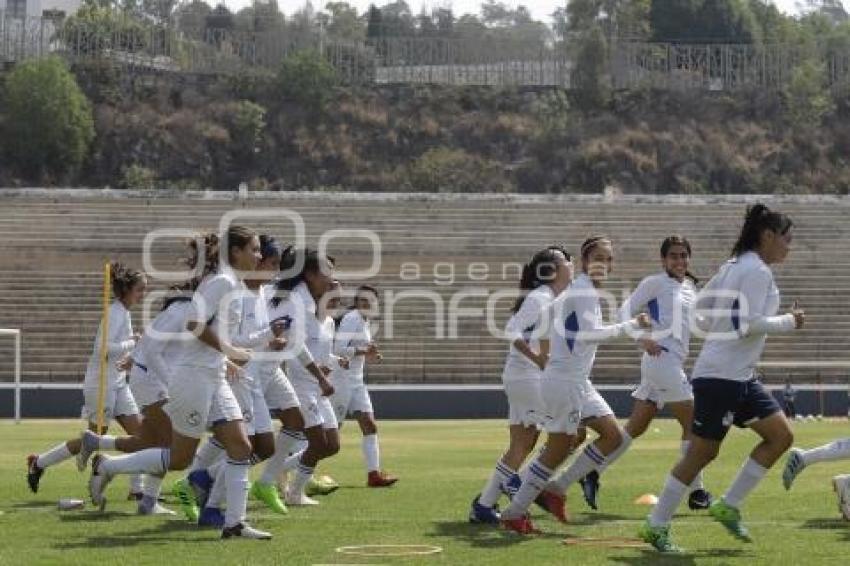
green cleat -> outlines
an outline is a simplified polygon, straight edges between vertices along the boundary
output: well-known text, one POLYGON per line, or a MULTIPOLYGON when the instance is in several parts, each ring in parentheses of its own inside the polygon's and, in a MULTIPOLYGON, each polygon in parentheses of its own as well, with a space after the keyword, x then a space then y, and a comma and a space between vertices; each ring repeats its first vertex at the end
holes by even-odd
POLYGON ((258 481, 253 483, 250 491, 250 495, 262 502, 271 510, 275 513, 283 515, 288 514, 288 509, 281 499, 279 494, 275 485, 262 483, 258 481))
POLYGON ((199 512, 198 506, 193 491, 186 478, 181 478, 174 482, 172 489, 172 493, 180 503, 182 511, 189 521, 194 522, 198 522, 199 512))
POLYGON ((336 491, 339 487, 338 483, 328 476, 323 476, 318 479, 314 477, 310 479, 305 489, 305 493, 309 496, 323 495, 327 495, 336 491))
POLYGON ((658 551, 662 553, 675 554, 680 554, 684 550, 671 542, 669 532, 669 526, 651 527, 648 518, 638 531, 638 535, 642 540, 651 545, 658 551))
POLYGON ((753 542, 747 529, 741 522, 741 515, 739 510, 729 505, 722 499, 722 498, 715 501, 709 508, 709 514, 726 528, 728 532, 738 539, 745 542, 753 542))

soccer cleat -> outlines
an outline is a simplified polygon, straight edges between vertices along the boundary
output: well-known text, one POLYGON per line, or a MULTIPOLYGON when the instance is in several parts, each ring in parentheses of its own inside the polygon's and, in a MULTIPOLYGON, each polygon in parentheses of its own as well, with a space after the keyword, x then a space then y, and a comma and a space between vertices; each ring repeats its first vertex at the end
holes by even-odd
POLYGON ((275 485, 260 483, 262 482, 254 482, 250 491, 250 495, 262 502, 271 510, 277 514, 286 515, 288 511, 279 494, 275 485))
POLYGON ((689 496, 688 501, 688 505, 691 510, 705 510, 709 508, 713 501, 712 495, 705 489, 700 488, 692 491, 689 496))
POLYGON ((368 473, 367 486, 373 488, 390 487, 398 481, 398 478, 393 476, 388 475, 381 471, 372 471, 368 473))
POLYGON ((105 510, 106 502, 106 498, 104 493, 108 485, 112 478, 102 467, 103 463, 108 460, 107 456, 99 454, 92 459, 92 472, 89 481, 89 492, 92 503, 96 507, 101 511, 105 510))
POLYGON ((261 531, 252 527, 246 523, 242 522, 232 527, 224 527, 221 534, 221 539, 237 538, 241 538, 259 540, 270 540, 272 537, 271 533, 261 531))
POLYGON ((790 490, 791 486, 798 475, 802 472, 806 465, 803 457, 804 451, 798 448, 791 448, 788 455, 782 475, 783 484, 786 490, 790 490))
POLYGON ((637 535, 645 542, 653 546, 658 552, 674 554, 684 552, 681 548, 671 542, 669 532, 669 526, 652 527, 647 520, 640 528, 637 535))
POLYGON ((45 470, 37 465, 38 456, 33 454, 27 457, 27 482, 32 492, 37 494, 40 480, 45 470))
POLYGON ((86 469, 89 459, 99 448, 99 439, 97 435, 91 431, 85 430, 80 437, 80 449, 76 456, 76 463, 78 471, 82 472, 86 469))
POLYGON ((172 488, 172 492, 180 504, 183 512, 187 519, 192 522, 197 522, 199 515, 197 503, 194 498, 194 495, 187 479, 181 478, 174 482, 172 488))
POLYGON ((709 508, 709 514, 726 528, 728 532, 738 539, 745 542, 753 542, 747 529, 741 522, 741 515, 739 510, 729 505, 722 499, 722 498, 713 502, 709 508))
POLYGON ((206 527, 223 528, 225 519, 223 513, 219 508, 209 507, 205 507, 201 512, 198 521, 198 525, 201 527, 206 527))
POLYGON ((286 493, 285 500, 285 504, 291 506, 312 506, 319 505, 319 502, 303 493, 293 493, 290 491, 286 493))
POLYGON ((599 473, 595 470, 593 470, 584 477, 579 480, 586 503, 594 510, 598 510, 597 501, 598 492, 601 486, 599 479, 599 473))
POLYGON ((510 499, 515 495, 521 486, 522 481, 518 474, 513 474, 509 480, 500 484, 500 491, 510 499))
POLYGON ((309 496, 324 495, 328 495, 337 490, 339 486, 336 482, 329 478, 326 478, 331 481, 318 479, 311 477, 305 487, 305 493, 309 496))
POLYGON ((144 497, 139 502, 137 509, 137 513, 140 515, 158 515, 175 516, 176 512, 163 506, 153 497, 144 497))
POLYGON ((187 479, 189 486, 192 490, 196 502, 199 508, 203 508, 205 506, 214 482, 214 480, 210 475, 207 470, 193 470, 188 474, 187 479))
POLYGON ((850 521, 850 475, 841 475, 833 477, 832 481, 834 490, 837 493, 839 510, 845 520, 850 521))
POLYGON ((501 524, 503 528, 523 535, 540 534, 539 530, 535 528, 528 514, 525 514, 520 517, 512 519, 501 518, 501 524))
POLYGON ((559 522, 566 523, 570 520, 566 508, 566 496, 547 490, 543 490, 535 500, 536 504, 556 518, 559 522))
POLYGON ((497 505, 495 505, 491 508, 479 503, 480 493, 472 502, 469 514, 469 522, 475 524, 486 524, 497 525, 500 523, 501 517, 497 505))

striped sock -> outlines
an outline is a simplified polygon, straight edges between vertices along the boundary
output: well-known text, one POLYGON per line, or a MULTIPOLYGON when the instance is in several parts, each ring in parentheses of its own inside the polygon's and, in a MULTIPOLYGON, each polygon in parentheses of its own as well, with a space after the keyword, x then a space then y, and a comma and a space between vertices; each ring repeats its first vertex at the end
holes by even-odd
POLYGON ((225 527, 232 527, 244 521, 247 505, 248 489, 250 466, 250 460, 233 460, 228 458, 225 468, 226 498, 225 527))
POLYGON ((295 477, 290 486, 289 491, 294 495, 303 495, 306 486, 311 477, 313 476, 314 468, 305 465, 299 462, 296 468, 296 472, 295 477))
POLYGON ((225 453, 224 448, 216 439, 211 437, 200 448, 196 453, 191 467, 188 472, 207 469, 214 463, 223 457, 225 453))
POLYGON ((479 503, 492 508, 497 502, 501 494, 502 485, 507 484, 516 472, 506 465, 503 461, 499 460, 496 465, 494 470, 479 498, 479 503))
POLYGON ((605 464, 606 458, 598 449, 594 444, 589 444, 582 452, 564 472, 560 474, 552 484, 552 490, 562 494, 566 493, 568 487, 592 471, 601 467, 605 464))
POLYGON ((513 519, 518 518, 527 512, 530 505, 547 485, 551 476, 553 471, 540 462, 539 458, 531 462, 528 466, 523 476, 523 480, 520 488, 514 496, 508 508, 502 513, 502 517, 508 519, 513 519))
POLYGON ((274 485, 279 475, 284 471, 291 468, 292 461, 287 460, 291 457, 289 452, 300 445, 304 437, 303 432, 282 429, 276 440, 275 448, 275 452, 272 457, 268 459, 265 467, 259 481, 260 483, 268 485, 274 485))

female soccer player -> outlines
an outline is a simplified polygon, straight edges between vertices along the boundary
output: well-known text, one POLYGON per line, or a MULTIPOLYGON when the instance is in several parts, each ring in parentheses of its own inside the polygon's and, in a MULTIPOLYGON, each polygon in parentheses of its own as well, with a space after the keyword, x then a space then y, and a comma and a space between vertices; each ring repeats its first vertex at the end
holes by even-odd
POLYGON ((226 451, 227 510, 221 537, 225 539, 236 537, 255 539, 270 539, 272 534, 249 527, 244 518, 247 499, 251 446, 242 424, 242 414, 225 376, 225 363, 227 359, 243 364, 250 359, 250 351, 231 345, 242 316, 238 301, 231 300, 244 290, 243 274, 255 270, 260 258, 259 240, 255 233, 243 227, 233 226, 226 233, 223 247, 227 255, 227 264, 221 266, 219 273, 204 280, 194 294, 186 328, 196 336, 184 344, 179 362, 175 367, 169 390, 169 401, 165 409, 172 423, 173 431, 171 447, 147 449, 124 457, 96 456, 92 463, 92 474, 89 486, 93 503, 101 508, 105 506, 104 490, 115 474, 132 473, 164 474, 168 470, 183 470, 189 465, 205 430, 209 427, 226 451))
POLYGON ((648 316, 642 314, 629 322, 607 325, 603 324, 598 290, 612 271, 614 256, 612 243, 607 237, 599 236, 586 240, 581 247, 582 272, 562 295, 550 304, 545 315, 550 324, 548 338, 541 343, 541 349, 551 353, 540 385, 547 417, 546 428, 548 435, 544 449, 527 467, 521 486, 502 516, 502 524, 507 528, 525 534, 535 531, 526 512, 530 503, 542 494, 544 507, 561 521, 566 521, 564 493, 569 485, 616 456, 615 452, 623 443, 624 435, 611 410, 589 381, 597 347, 601 343, 650 325, 648 316), (577 430, 582 420, 599 435, 558 479, 550 484, 549 480, 554 471, 567 457, 574 445, 577 430))
POLYGON ((340 320, 334 342, 334 351, 338 356, 349 360, 349 368, 335 370, 335 376, 332 381, 335 391, 330 399, 340 427, 349 413, 357 420, 363 435, 362 450, 367 470, 367 486, 375 488, 392 486, 399 479, 386 474, 380 469, 379 449, 377 426, 369 393, 364 381, 365 362, 375 363, 381 360, 382 356, 376 344, 372 340, 369 318, 378 312, 378 293, 374 287, 364 285, 357 288, 354 305, 340 320))
POLYGON ((496 464, 495 469, 480 495, 473 500, 469 515, 470 522, 498 524, 500 519, 497 504, 500 494, 516 488, 520 484, 517 472, 536 444, 540 429, 544 424, 545 409, 540 390, 542 371, 548 358, 548 352, 541 350, 539 337, 544 330, 541 317, 543 310, 566 289, 572 278, 571 255, 561 246, 550 246, 535 253, 523 267, 519 288, 521 294, 512 308, 513 313, 506 325, 505 334, 511 344, 502 375, 502 379, 509 405, 509 447, 496 464))
MULTIPOLYGON (((126 371, 119 369, 119 363, 135 346, 139 336, 133 332, 129 309, 143 300, 147 284, 146 277, 142 272, 128 268, 119 263, 112 263, 111 268, 111 283, 114 300, 109 309, 108 322, 106 382, 104 412, 105 429, 97 432, 105 433, 113 417, 129 435, 136 435, 140 430, 142 420, 137 406, 126 380, 126 371)), ((84 471, 90 452, 81 450, 81 436, 58 445, 41 455, 30 455, 27 459, 28 470, 27 479, 30 489, 36 493, 45 469, 62 462, 76 455, 78 470, 84 471)), ((97 429, 98 388, 101 365, 101 351, 103 327, 101 322, 97 332, 85 376, 83 417, 89 421, 89 429, 93 431, 97 429)), ((132 477, 130 498, 137 499, 141 496, 142 486, 141 476, 132 477)), ((104 437, 102 449, 116 449, 114 437, 104 437)))
POLYGON ((732 256, 699 294, 696 307, 698 314, 706 313, 705 318, 696 318, 700 328, 709 331, 694 368, 692 383, 695 401, 691 443, 686 454, 672 470, 656 505, 640 532, 641 537, 661 552, 680 552, 670 539, 669 526, 678 505, 701 470, 715 458, 731 425, 751 428, 762 440, 752 451, 728 491, 711 505, 709 513, 737 538, 744 541, 752 540, 741 521, 740 506, 770 468, 791 445, 793 437, 790 427, 779 405, 754 376, 754 369, 763 351, 768 333, 789 332, 804 326, 804 313, 794 306, 788 314, 776 316, 781 300, 770 266, 784 261, 790 251, 792 222, 786 215, 771 210, 762 203, 749 208, 739 237, 732 251, 732 256))
MULTIPOLYGON (((688 270, 693 249, 687 239, 675 235, 664 239, 660 249, 662 272, 644 278, 620 309, 621 320, 627 320, 641 312, 648 312, 652 323, 652 337, 639 340, 645 352, 641 361, 641 383, 632 395, 635 401, 631 415, 625 427, 625 447, 642 435, 660 410, 666 405, 682 427, 681 453, 685 454, 690 443, 690 431, 693 414, 693 396, 690 384, 683 367, 689 352, 691 315, 696 296, 696 279, 688 270)), ((711 495, 704 489, 701 471, 692 485, 688 503, 691 509, 707 509, 711 502, 711 495)), ((588 501, 595 510, 599 476, 607 467, 607 463, 597 471, 590 473, 583 483, 588 501), (597 489, 588 488, 595 485, 597 489)))

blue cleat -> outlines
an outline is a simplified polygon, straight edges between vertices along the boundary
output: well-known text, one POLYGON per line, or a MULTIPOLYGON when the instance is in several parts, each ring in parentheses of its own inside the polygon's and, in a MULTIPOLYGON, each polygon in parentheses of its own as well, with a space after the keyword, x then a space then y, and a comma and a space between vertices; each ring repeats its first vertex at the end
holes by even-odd
POLYGON ((223 528, 225 519, 223 513, 219 508, 209 507, 204 507, 198 519, 198 525, 201 527, 206 527, 223 528))
POLYGON ((598 510, 597 502, 597 498, 600 487, 599 474, 595 469, 589 473, 579 481, 582 488, 583 495, 586 502, 593 510, 598 510))
POLYGON ((501 517, 496 504, 491 508, 479 503, 480 494, 472 501, 469 517, 469 522, 475 524, 483 524, 500 525, 501 517))
POLYGON ((189 473, 187 477, 189 485, 194 493, 197 502, 199 507, 204 508, 210 493, 214 480, 205 468, 201 470, 195 470, 189 473))

